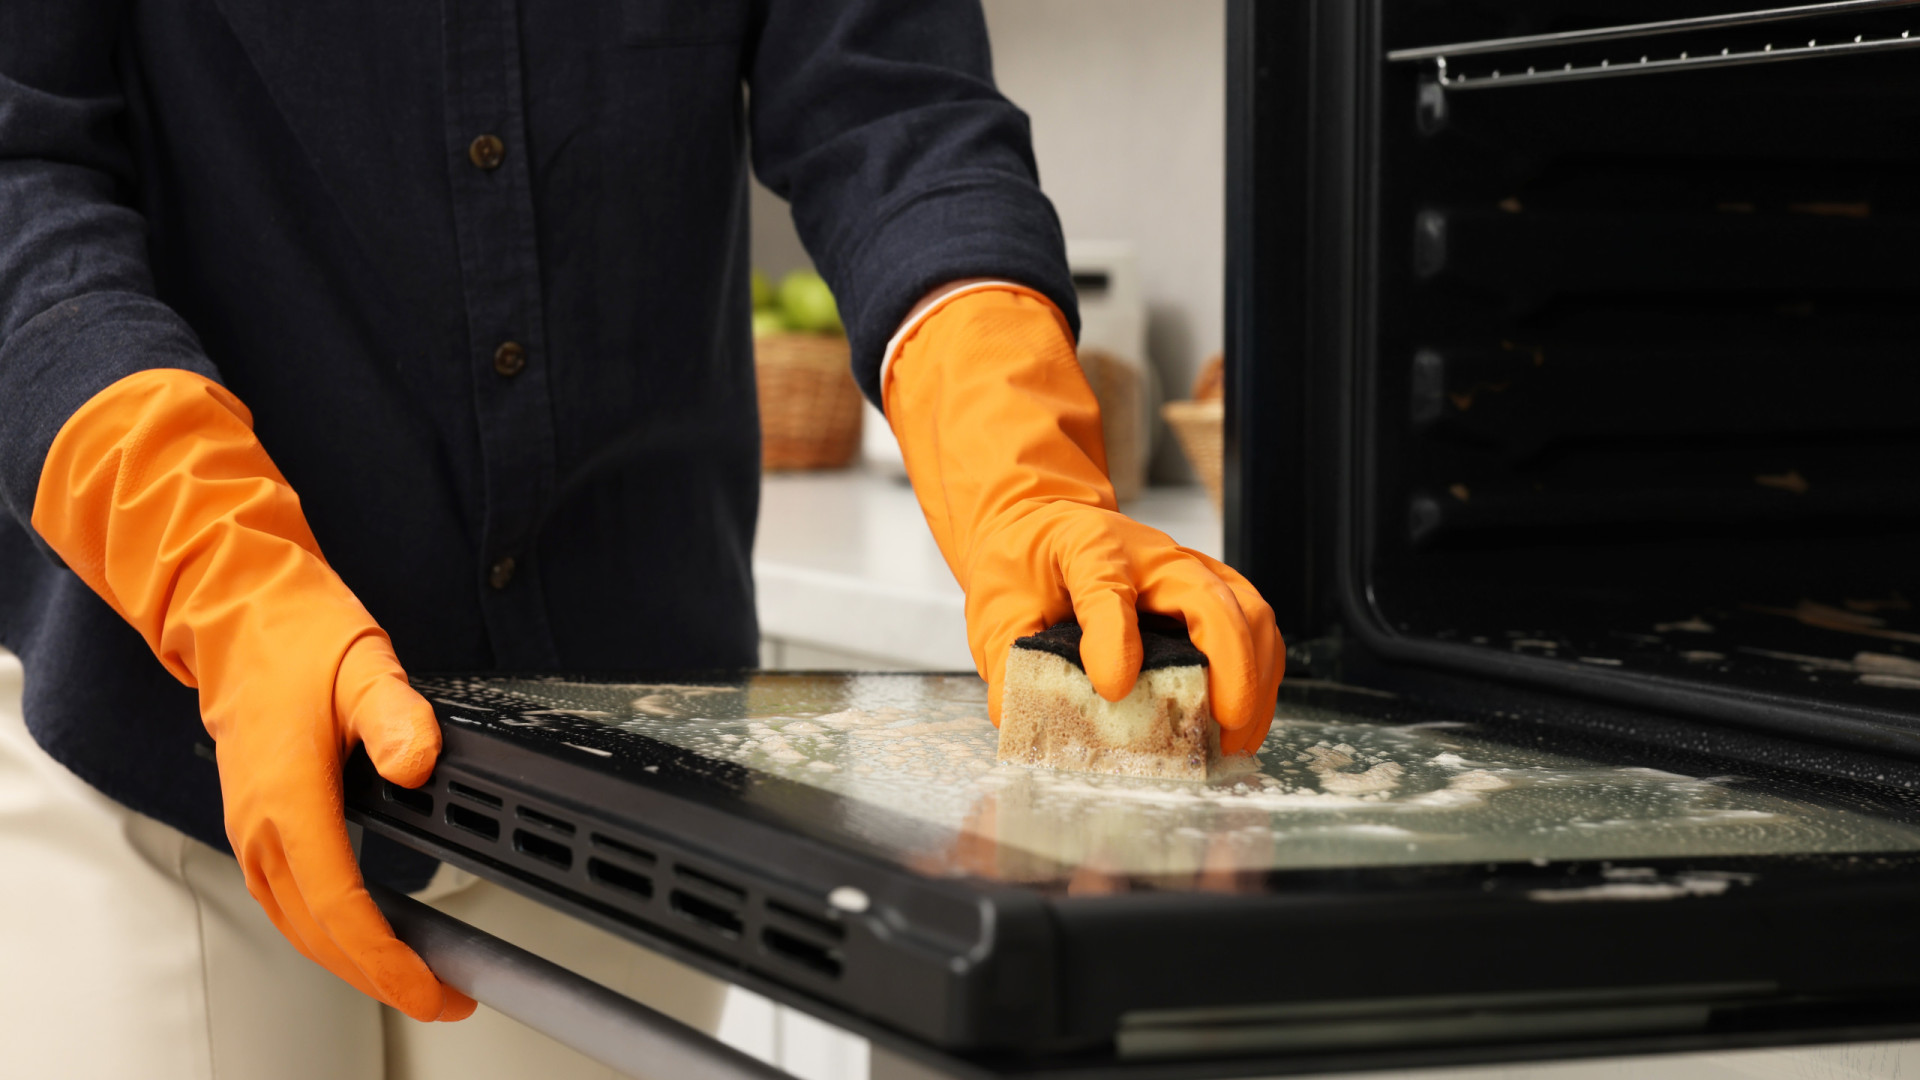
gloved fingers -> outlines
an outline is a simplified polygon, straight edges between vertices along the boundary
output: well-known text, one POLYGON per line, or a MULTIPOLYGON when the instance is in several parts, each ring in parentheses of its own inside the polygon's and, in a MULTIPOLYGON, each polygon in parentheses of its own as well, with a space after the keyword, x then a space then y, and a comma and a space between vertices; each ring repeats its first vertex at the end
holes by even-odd
POLYGON ((1148 573, 1142 593, 1142 608, 1183 618, 1194 645, 1207 657, 1209 698, 1214 717, 1226 730, 1241 728, 1258 720, 1262 709, 1262 664, 1246 617, 1233 590, 1200 561, 1184 554, 1162 561, 1148 573))
POLYGON ((388 676, 375 682, 353 722, 353 729, 361 739, 377 772, 386 779, 405 788, 416 788, 427 782, 431 775, 441 748, 441 732, 431 705, 402 680, 388 676))
POLYGON ((255 830, 245 847, 235 842, 248 891, 283 937, 301 954, 350 984, 358 991, 377 1000, 384 1000, 378 990, 336 944, 312 916, 301 896, 278 840, 278 830, 269 823, 262 823, 255 830))
MULTIPOLYGON (((364 993, 418 1020, 433 1020, 449 1009, 446 995, 459 993, 442 985, 417 955, 396 937, 364 888, 337 803, 321 799, 266 819, 247 821, 242 845, 242 830, 230 828, 252 893, 281 931, 300 951, 364 993), (333 826, 310 824, 330 816, 333 826)), ((293 780, 325 784, 324 776, 293 780)))
POLYGON ((1250 753, 1256 752, 1264 742, 1273 721, 1270 711, 1266 719, 1237 729, 1229 730, 1223 729, 1220 737, 1222 752, 1227 754, 1250 753))
POLYGON ((1109 560, 1099 551, 1077 553, 1065 560, 1063 570, 1074 613, 1082 632, 1080 652, 1083 669, 1099 696, 1114 703, 1130 694, 1139 674, 1143 652, 1137 617, 1138 594, 1130 580, 1113 575, 1113 569, 1127 565, 1117 558, 1109 560))
POLYGON ((1008 655, 1015 640, 1043 630, 1049 624, 1039 617, 1021 623, 1003 624, 999 629, 983 634, 984 650, 977 662, 979 670, 988 683, 988 711, 990 720, 997 728, 1000 723, 1002 696, 1008 655))
POLYGON ((1005 676, 1006 657, 1004 653, 987 679, 988 692, 987 697, 988 719, 996 729, 1001 726, 1001 709, 1005 676))
POLYGON ((1182 549, 1209 569, 1231 589, 1240 605, 1255 642, 1256 652, 1262 662, 1262 684, 1276 690, 1284 675, 1286 654, 1284 640, 1279 630, 1272 608, 1249 581, 1235 569, 1202 553, 1182 549))
MULTIPOLYGON (((1008 653, 1016 639, 1039 632, 1073 612, 1071 599, 1055 580, 1037 589, 979 586, 967 591, 965 610, 969 647, 977 671, 988 684, 989 719, 997 726, 1000 721, 1001 695, 1008 653)), ((976 575, 979 582, 1021 580, 1005 572, 1004 566, 982 567, 976 575)), ((1028 543, 1024 540, 1008 545, 1025 551, 1028 543)))
POLYGON ((421 958, 397 938, 365 889, 344 828, 344 819, 335 811, 337 827, 283 832, 287 860, 302 902, 329 938, 379 991, 376 996, 417 1020, 435 1020, 443 1010, 445 989, 421 958))
POLYGON ((1187 552, 1210 570, 1231 589, 1240 605, 1252 640, 1254 655, 1259 665, 1257 715, 1265 721, 1250 726, 1249 734, 1241 738, 1254 738, 1250 728, 1258 727, 1258 736, 1248 749, 1256 748, 1270 726, 1279 686, 1285 676, 1286 648, 1271 607, 1245 577, 1230 567, 1199 552, 1187 552))
POLYGON ((1135 583, 1139 526, 1113 512, 1092 511, 1081 505, 1058 503, 1035 516, 1051 519, 1046 529, 1051 575, 1081 629, 1080 665, 1098 694, 1108 701, 1120 701, 1131 692, 1139 674, 1142 652, 1137 616, 1139 594, 1135 583))
POLYGON ((348 954, 330 935, 330 930, 315 917, 299 891, 294 875, 276 847, 263 875, 248 874, 249 891, 268 914, 276 927, 297 950, 365 995, 406 1013, 415 1020, 455 1022, 473 1014, 477 1003, 466 994, 442 982, 437 1012, 432 1015, 420 1015, 408 1008, 405 999, 394 994, 390 985, 383 986, 363 968, 364 959, 348 954), (282 905, 279 896, 286 896, 288 902, 282 905))
POLYGON ((365 746, 377 772, 386 780, 411 789, 428 781, 441 747, 441 733, 431 705, 409 686, 385 635, 373 634, 358 638, 343 657, 334 682, 335 713, 350 742, 357 740, 365 746))
POLYGON ((1075 615, 1082 629, 1081 656, 1083 668, 1097 693, 1108 702, 1119 702, 1133 690, 1141 668, 1143 648, 1138 627, 1137 595, 1131 586, 1074 594, 1075 615))
POLYGON ((457 1022, 468 1018, 476 1011, 477 1003, 472 997, 448 984, 442 983, 444 997, 441 1012, 433 1019, 438 1022, 457 1022))

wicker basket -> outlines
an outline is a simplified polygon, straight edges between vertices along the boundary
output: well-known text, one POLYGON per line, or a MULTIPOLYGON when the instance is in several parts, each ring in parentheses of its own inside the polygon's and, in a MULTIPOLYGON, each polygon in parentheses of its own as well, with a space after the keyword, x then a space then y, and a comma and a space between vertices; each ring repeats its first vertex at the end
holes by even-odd
POLYGON ((1163 404, 1161 412, 1205 487, 1217 511, 1222 507, 1224 400, 1216 399, 1201 401, 1174 401, 1163 404))
POLYGON ((808 333, 782 333, 759 336, 754 343, 764 470, 832 469, 848 466, 861 444, 862 398, 851 374, 849 344, 843 336, 808 333))
POLYGON ((1144 482, 1145 467, 1142 425, 1141 378, 1138 370, 1107 351, 1095 347, 1079 350, 1079 360, 1100 407, 1103 439, 1109 474, 1118 502, 1127 503, 1138 497, 1144 482))

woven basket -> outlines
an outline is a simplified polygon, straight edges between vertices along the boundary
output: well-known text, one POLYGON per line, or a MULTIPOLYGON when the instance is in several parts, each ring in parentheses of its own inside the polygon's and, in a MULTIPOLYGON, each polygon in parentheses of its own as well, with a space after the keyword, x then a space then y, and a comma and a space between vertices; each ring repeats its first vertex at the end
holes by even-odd
POLYGON ((1138 370, 1107 351, 1096 348, 1079 350, 1079 360, 1100 407, 1103 439, 1109 475, 1119 502, 1126 503, 1138 497, 1144 481, 1145 469, 1141 403, 1141 378, 1138 370))
POLYGON ((856 456, 861 443, 862 398, 851 374, 849 344, 843 336, 807 333, 782 333, 759 336, 754 342, 764 470, 832 469, 847 466, 856 456))
POLYGON ((1166 402, 1161 409, 1161 414, 1172 429, 1185 454, 1195 469, 1217 511, 1222 508, 1224 400, 1217 398, 1211 400, 1166 402))

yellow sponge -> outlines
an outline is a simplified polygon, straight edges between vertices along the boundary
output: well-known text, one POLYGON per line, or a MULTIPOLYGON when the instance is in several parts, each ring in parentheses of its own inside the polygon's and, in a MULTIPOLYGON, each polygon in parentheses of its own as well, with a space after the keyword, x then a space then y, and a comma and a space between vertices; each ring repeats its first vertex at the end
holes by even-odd
POLYGON ((1188 640, 1177 622, 1142 619, 1143 664, 1140 677, 1126 698, 1109 703, 1096 692, 1082 669, 1079 653, 1081 630, 1075 621, 1062 622, 1037 635, 1018 639, 1009 653, 1003 685, 998 760, 1022 765, 1150 777, 1203 780, 1220 757, 1218 730, 1208 707, 1206 659, 1188 640))

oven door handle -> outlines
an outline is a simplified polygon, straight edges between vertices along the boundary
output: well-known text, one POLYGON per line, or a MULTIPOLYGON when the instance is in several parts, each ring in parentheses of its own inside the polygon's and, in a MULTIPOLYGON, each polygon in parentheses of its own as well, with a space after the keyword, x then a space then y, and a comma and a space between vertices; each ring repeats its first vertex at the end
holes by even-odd
POLYGON ((1434 61, 1437 84, 1459 90, 1643 75, 1678 70, 1692 70, 1895 50, 1920 46, 1920 39, 1904 31, 1897 37, 1866 38, 1863 34, 1822 44, 1816 40, 1777 49, 1772 45, 1736 52, 1728 48, 1696 54, 1684 52, 1655 59, 1649 55, 1613 62, 1499 68, 1489 67, 1470 73, 1449 69, 1449 60, 1566 46, 1636 39, 1675 33, 1786 22, 1920 5, 1920 0, 1831 0, 1820 3, 1562 32, 1463 42, 1388 51, 1388 62, 1434 61))
POLYGON ((630 1075, 663 1076, 693 1080, 783 1080, 789 1075, 674 1019, 384 886, 368 881, 368 890, 391 924, 397 937, 418 952, 438 977, 482 1003, 617 1071, 630 1075))

